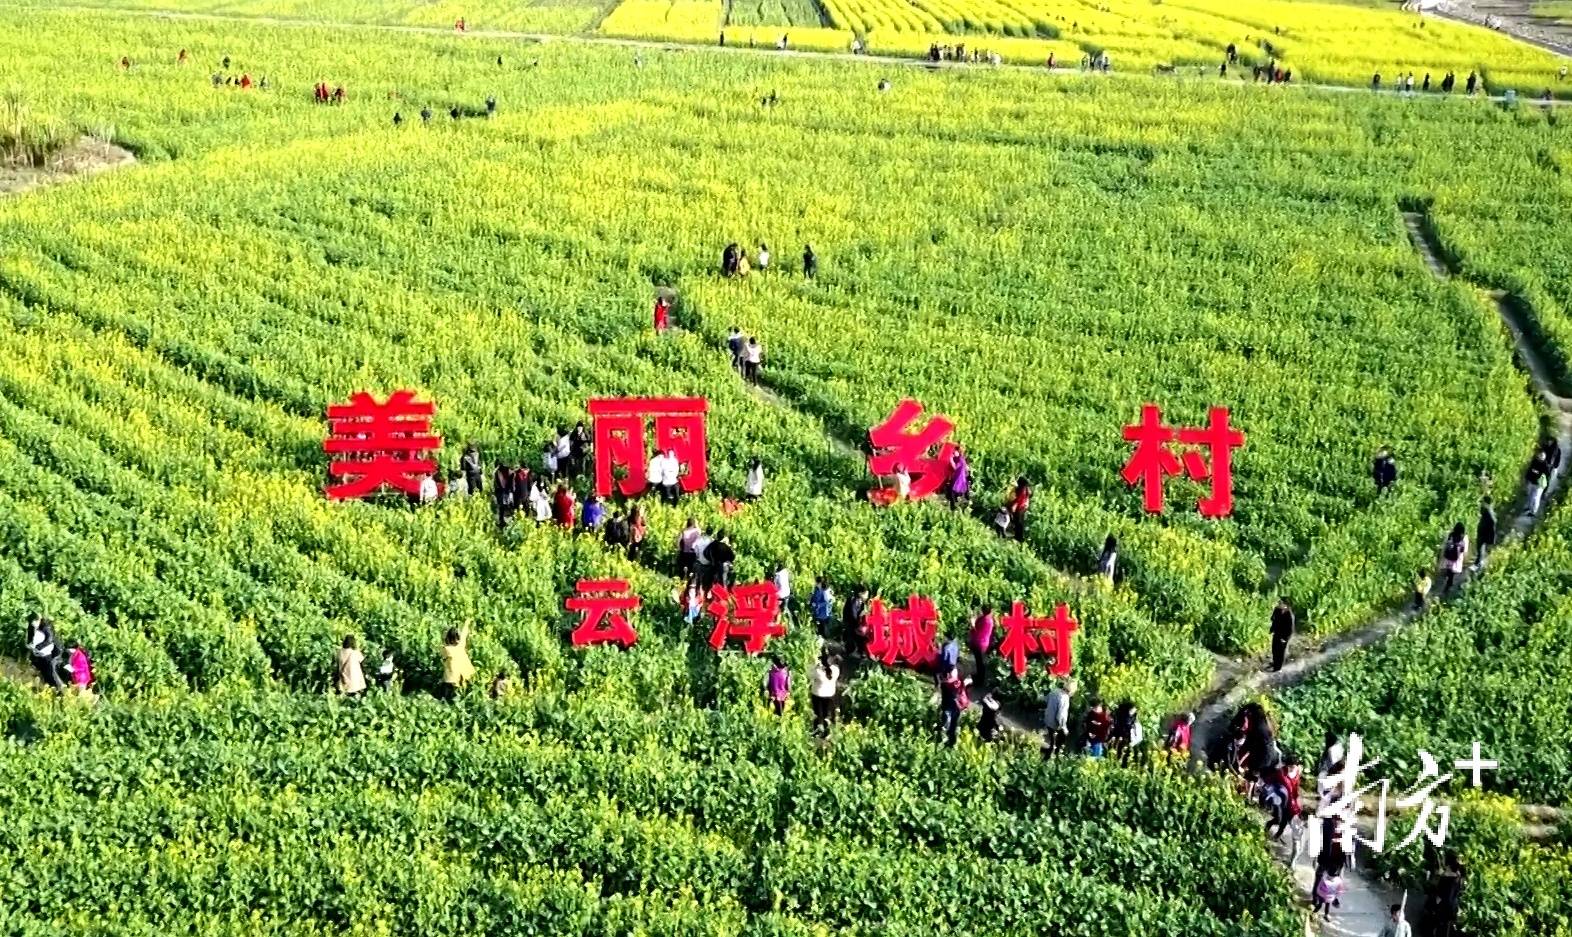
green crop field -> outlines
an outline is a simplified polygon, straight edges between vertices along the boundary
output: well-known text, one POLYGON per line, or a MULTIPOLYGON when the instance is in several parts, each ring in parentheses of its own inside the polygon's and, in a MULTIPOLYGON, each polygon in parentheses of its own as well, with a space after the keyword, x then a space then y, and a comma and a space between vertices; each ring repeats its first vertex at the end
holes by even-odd
MULTIPOLYGON (((934 746, 930 685, 908 674, 861 673, 848 688, 850 722, 823 743, 809 737, 806 677, 817 643, 801 619, 775 647, 798 675, 784 720, 757 703, 763 661, 710 648, 671 600, 676 536, 687 514, 732 531, 744 583, 787 563, 804 598, 813 576, 935 598, 950 635, 983 603, 1069 604, 1080 621, 1074 671, 1088 695, 1139 701, 1150 725, 1202 699, 1221 659, 1257 664, 1272 601, 1287 594, 1314 636, 1350 631, 1402 602, 1447 527, 1472 518, 1484 472, 1499 503, 1512 503, 1542 416, 1485 286, 1511 291, 1562 378, 1572 357, 1572 254, 1565 239, 1572 137, 1560 108, 1162 79, 923 69, 758 54, 0 6, 10 142, 46 149, 81 131, 130 148, 140 165, 0 199, 0 612, 18 660, 22 622, 39 609, 92 650, 103 699, 93 707, 0 683, 0 840, 17 857, 0 888, 0 930, 21 933, 520 933, 1296 935, 1300 916, 1245 807, 1221 787, 1174 773, 1039 758, 1028 744, 934 746), (474 440, 488 462, 529 460, 596 395, 707 396, 713 492, 650 510, 651 547, 637 563, 592 538, 519 523, 499 534, 487 498, 420 508, 324 501, 323 410, 355 391, 403 388, 435 399, 445 468, 474 440), (1149 517, 1118 473, 1129 450, 1120 433, 1149 401, 1186 427, 1225 405, 1249 441, 1235 456, 1235 515, 1203 521, 1193 482, 1170 482, 1166 515, 1149 517), (867 505, 865 464, 848 450, 905 395, 953 418, 976 475, 972 505, 867 505), (636 649, 572 650, 561 602, 578 578, 628 577, 644 601, 636 649), (520 675, 512 697, 432 702, 442 632, 468 620, 479 673, 520 675), (334 650, 346 633, 399 661, 408 693, 349 703, 330 695, 334 650), (766 346, 765 392, 751 391, 729 366, 723 341, 737 325, 766 346), (1035 486, 1024 543, 995 537, 990 518, 1017 475, 1035 486), (1401 211, 1420 212, 1460 277, 1435 278, 1403 229, 1401 211), (717 275, 722 247, 768 243, 776 262, 742 281, 717 275), (1377 500, 1366 471, 1383 444, 1402 461, 1399 490, 1377 500), (1121 576, 1111 589, 1089 576, 1107 534, 1121 539, 1121 576), (727 513, 755 456, 770 478, 762 499, 727 513), (648 312, 657 288, 675 294, 675 333, 652 335, 648 312), (214 71, 269 78, 267 90, 213 83, 214 71), (317 81, 348 89, 342 106, 313 103, 317 81), (66 882, 69 901, 18 898, 66 882), (810 281, 797 258, 810 242, 821 266, 810 281)), ((1278 701, 1286 736, 1306 748, 1326 724, 1359 728, 1394 754, 1428 741, 1449 752, 1479 732, 1512 769, 1491 780, 1494 793, 1550 801, 1567 771, 1565 706, 1510 733, 1466 713, 1468 686, 1488 683, 1514 708, 1566 680, 1566 522, 1555 520, 1449 608, 1278 701)), ((1471 920, 1478 933, 1551 933, 1567 912, 1558 848, 1503 847, 1490 803, 1455 819, 1498 897, 1471 920), (1538 917, 1500 910, 1520 898, 1538 917)), ((480 13, 380 6, 344 18, 431 24, 480 13)), ((816 22, 790 3, 733 10, 763 28, 816 22)), ((1035 709, 1048 682, 1039 663, 1004 695, 1035 709)), ((596 19, 599 7, 509 7, 522 31, 536 14, 596 19)), ((287 9, 223 6, 212 12, 294 17, 287 9)))

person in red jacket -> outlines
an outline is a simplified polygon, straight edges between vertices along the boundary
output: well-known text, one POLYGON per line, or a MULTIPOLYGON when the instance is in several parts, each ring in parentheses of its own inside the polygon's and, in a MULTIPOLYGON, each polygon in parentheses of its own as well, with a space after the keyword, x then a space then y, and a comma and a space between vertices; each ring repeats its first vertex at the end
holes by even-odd
POLYGON ((1025 476, 1018 478, 1009 506, 1010 524, 1011 533, 1018 542, 1025 540, 1025 534, 1026 514, 1030 503, 1031 491, 1025 476))
POLYGON ((576 518, 576 498, 573 492, 560 483, 554 496, 554 518, 559 525, 568 530, 573 529, 576 518))
POLYGON ((654 328, 657 334, 665 332, 670 326, 670 306, 665 296, 658 296, 654 306, 654 328))
POLYGON ((1085 717, 1085 745, 1087 753, 1092 757, 1099 758, 1104 757, 1112 728, 1112 718, 1105 706, 1100 700, 1094 699, 1085 717))

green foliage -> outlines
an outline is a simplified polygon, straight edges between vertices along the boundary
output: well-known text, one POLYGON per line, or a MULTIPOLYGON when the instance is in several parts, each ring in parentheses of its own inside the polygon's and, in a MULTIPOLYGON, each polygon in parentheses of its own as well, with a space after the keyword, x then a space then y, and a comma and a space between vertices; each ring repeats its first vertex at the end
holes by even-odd
POLYGON ((1072 761, 1044 763, 1029 748, 943 750, 870 727, 848 726, 827 744, 808 737, 803 719, 676 707, 648 715, 615 703, 532 693, 494 704, 473 700, 453 706, 376 694, 358 703, 248 691, 220 691, 153 704, 62 709, 15 696, 2 702, 9 726, 30 723, 29 739, 0 747, 0 837, 24 850, 7 872, 8 896, 71 882, 69 903, 0 901, 7 930, 45 924, 69 929, 97 919, 128 921, 128 930, 197 933, 251 919, 276 933, 309 934, 334 924, 362 933, 467 933, 474 925, 509 933, 624 933, 624 928, 707 933, 1007 933, 1050 924, 1061 933, 1094 935, 1132 922, 1155 934, 1293 934, 1285 879, 1258 845, 1248 813, 1225 792, 1182 779, 1072 761), (966 913, 984 904, 995 910, 982 921, 966 913))

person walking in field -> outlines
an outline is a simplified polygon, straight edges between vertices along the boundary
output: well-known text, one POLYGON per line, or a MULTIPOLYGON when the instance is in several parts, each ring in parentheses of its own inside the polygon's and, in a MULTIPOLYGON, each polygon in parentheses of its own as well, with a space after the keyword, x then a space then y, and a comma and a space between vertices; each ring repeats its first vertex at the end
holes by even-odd
POLYGON ((559 483, 553 498, 553 515, 555 522, 565 530, 572 531, 576 518, 577 500, 575 494, 564 484, 559 483))
POLYGON ((468 625, 461 628, 449 628, 444 637, 444 643, 441 650, 442 672, 436 695, 444 701, 450 701, 456 698, 457 694, 474 677, 475 669, 466 649, 469 630, 468 625))
POLYGON ((1490 497, 1486 496, 1482 500, 1476 528, 1476 555, 1472 568, 1476 573, 1483 567, 1490 549, 1494 547, 1497 541, 1497 522, 1490 497))
POLYGON ((945 494, 949 507, 952 511, 956 510, 960 502, 966 500, 969 495, 970 481, 970 471, 968 462, 962 449, 957 447, 950 461, 948 478, 945 487, 945 494))
POLYGON ((493 498, 499 530, 506 527, 516 507, 512 470, 503 462, 499 462, 494 470, 493 485, 493 498))
POLYGON ((358 649, 356 638, 352 635, 346 635, 337 654, 336 679, 338 691, 347 697, 359 697, 366 691, 366 683, 363 671, 364 654, 358 649))
POLYGON ((665 296, 657 296, 654 307, 653 316, 654 331, 658 334, 662 334, 670 328, 670 306, 665 296))
POLYGON ((1381 76, 1379 72, 1375 72, 1373 76, 1371 85, 1372 91, 1379 91, 1381 84, 1381 76))
POLYGON ((466 479, 467 493, 474 495, 482 494, 483 474, 479 452, 477 447, 472 443, 467 445, 460 461, 460 470, 466 479))
POLYGON ((1069 743, 1069 721, 1072 698, 1075 691, 1075 683, 1073 679, 1068 678, 1056 684, 1046 697, 1044 713, 1045 745, 1045 754, 1050 756, 1058 754, 1066 750, 1069 743))
POLYGON ((1109 534, 1105 539, 1104 545, 1098 561, 1097 574, 1105 580, 1111 587, 1115 582, 1118 552, 1117 540, 1113 534, 1109 534))
POLYGON ((1538 515, 1549 482, 1549 471, 1542 452, 1536 452, 1525 474, 1526 514, 1531 517, 1538 515))
POLYGON ((833 618, 835 597, 826 577, 821 575, 816 578, 815 586, 810 596, 810 612, 815 624, 817 634, 822 638, 829 637, 829 625, 833 618))
POLYGON ((757 500, 762 497, 764 491, 765 475, 761 460, 756 457, 751 460, 746 472, 744 489, 745 495, 749 500, 757 500))
POLYGON ((1409 923, 1405 920, 1403 905, 1395 904, 1390 907, 1389 917, 1377 937, 1412 937, 1412 929, 1409 923))
POLYGON ((1296 623, 1295 613, 1286 597, 1280 597, 1271 615, 1270 630, 1272 641, 1272 668, 1274 672, 1282 670, 1290 641, 1294 634, 1296 623))
POLYGON ((803 269, 805 278, 810 279, 815 279, 818 271, 818 259, 810 244, 805 245, 803 256, 803 269))
POLYGON ((643 544, 648 534, 648 523, 641 506, 634 505, 628 518, 628 535, 627 554, 630 560, 636 561, 641 557, 643 544))
POLYGON ((1175 719, 1164 740, 1164 750, 1170 761, 1177 759, 1182 762, 1188 758, 1191 749, 1193 734, 1193 728, 1196 718, 1194 712, 1185 712, 1175 719))
POLYGON ((1451 593, 1463 568, 1463 559, 1468 554, 1469 543, 1463 523, 1457 523, 1444 540, 1441 548, 1439 568, 1443 576, 1443 594, 1451 593))
POLYGON ((680 492, 681 465, 673 449, 668 448, 664 453, 660 483, 661 498, 667 503, 674 505, 678 503, 680 492))
POLYGON ((983 604, 978 615, 974 618, 968 636, 968 648, 972 653, 975 663, 976 681, 979 688, 985 690, 991 686, 990 657, 995 629, 995 618, 991 604, 983 604))
POLYGON ((780 657, 774 657, 766 676, 764 686, 765 696, 772 706, 776 716, 783 716, 790 691, 790 672, 780 657))
POLYGON ((1001 704, 997 698, 993 689, 987 689, 979 701, 980 717, 978 727, 979 737, 983 743, 992 743, 998 735, 1001 704))
POLYGON ((1549 475, 1553 476, 1560 468, 1562 461, 1562 452, 1560 444, 1554 436, 1548 436, 1541 442, 1540 451, 1549 475))
POLYGON ((732 367, 737 371, 742 372, 743 353, 746 343, 746 339, 738 328, 734 324, 731 328, 727 341, 727 346, 731 356, 732 367))
POLYGON ((940 730, 946 746, 954 748, 956 742, 961 714, 969 705, 968 685, 972 682, 961 677, 958 669, 953 666, 944 671, 939 683, 940 703, 940 730))
POLYGON ((791 573, 783 559, 776 564, 772 580, 778 599, 778 609, 780 614, 790 617, 791 613, 793 592, 792 588, 791 573))
POLYGON ((73 688, 80 697, 90 695, 93 676, 91 662, 87 653, 80 643, 72 642, 70 654, 67 659, 67 667, 70 673, 73 688))
POLYGON ((1413 596, 1413 610, 1417 613, 1421 613, 1426 610, 1428 603, 1428 596, 1432 587, 1433 581, 1428 570, 1422 569, 1416 573, 1413 596))
POLYGON ((826 652, 822 654, 811 676, 810 689, 810 699, 813 715, 813 731, 827 737, 835 717, 835 706, 840 674, 839 658, 833 657, 826 652))
POLYGON ((1024 542, 1026 531, 1026 516, 1029 508, 1031 496, 1031 490, 1026 478, 1022 476, 1017 480, 1010 503, 1010 524, 1011 532, 1017 542, 1024 542))
POLYGON ((677 575, 681 578, 685 578, 691 575, 694 571, 696 564, 697 543, 703 535, 703 530, 698 524, 695 517, 689 516, 686 521, 684 528, 679 534, 677 541, 677 575))
POLYGON ((761 274, 767 271, 771 256, 767 244, 760 242, 757 258, 757 268, 761 274))
POLYGON ((750 382, 758 385, 761 371, 764 352, 756 337, 749 337, 744 354, 744 378, 750 382))
POLYGON ((1478 78, 1476 73, 1471 71, 1466 81, 1466 94, 1470 96, 1474 95, 1478 86, 1478 78))
POLYGON ((1106 753, 1108 744, 1112 731, 1112 718, 1105 706, 1100 700, 1094 698, 1084 720, 1083 742, 1086 753, 1092 758, 1102 758, 1106 753))
POLYGON ((655 495, 661 493, 662 480, 664 476, 665 460, 665 454, 658 449, 646 463, 646 495, 655 495))
POLYGON ((842 607, 842 639, 849 654, 863 653, 865 648, 865 621, 869 595, 868 585, 860 584, 854 590, 842 607))
POLYGON ((1373 461, 1371 472, 1378 496, 1386 494, 1396 482, 1398 475, 1397 463, 1387 448, 1382 446, 1373 461))
POLYGON ((45 685, 54 689, 57 694, 63 692, 64 688, 58 669, 59 651, 53 627, 49 619, 35 615, 29 623, 27 634, 27 645, 30 658, 40 678, 45 685))

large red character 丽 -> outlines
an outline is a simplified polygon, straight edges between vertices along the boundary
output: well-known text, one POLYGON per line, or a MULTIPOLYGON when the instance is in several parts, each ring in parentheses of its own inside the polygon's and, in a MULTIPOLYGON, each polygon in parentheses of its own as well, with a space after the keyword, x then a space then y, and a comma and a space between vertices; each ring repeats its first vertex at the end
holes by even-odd
MULTIPOLYGON (((928 497, 938 491, 948 478, 951 460, 956 448, 947 438, 955 424, 942 416, 932 416, 922 428, 912 432, 907 431, 923 412, 923 405, 910 398, 902 400, 884 422, 870 429, 868 435, 873 451, 868 460, 869 471, 877 477, 888 477, 903 468, 912 478, 908 498, 915 500, 928 497)), ((877 500, 892 501, 895 491, 882 491, 875 494, 877 500)))
POLYGON ((731 590, 719 585, 712 588, 707 610, 716 621, 710 639, 710 645, 719 651, 729 639, 740 639, 747 654, 755 655, 762 651, 770 639, 783 636, 787 631, 778 621, 779 595, 773 583, 767 582, 738 586, 731 590))
POLYGON ((565 600, 565 609, 581 613, 581 621, 571 634, 571 644, 576 647, 610 643, 626 648, 633 646, 637 640, 637 635, 626 615, 640 607, 640 599, 631 593, 627 580, 580 580, 576 587, 576 594, 565 600))
POLYGON ((1143 487, 1143 507, 1149 513, 1161 513, 1163 509, 1163 483, 1166 478, 1183 474, 1196 481, 1210 481, 1209 493, 1198 500, 1198 513, 1207 518, 1225 517, 1232 513, 1232 450, 1245 444, 1245 435, 1229 425, 1229 410, 1224 407, 1211 407, 1207 427, 1177 429, 1162 423, 1160 409, 1148 403, 1142 407, 1140 423, 1123 427, 1123 437, 1134 444, 1131 456, 1120 473, 1128 485, 1143 487), (1181 460, 1170 448, 1174 441, 1206 450, 1210 456, 1210 463, 1195 449, 1184 452, 1181 460))
POLYGON ((587 408, 593 422, 595 462, 595 491, 601 497, 610 497, 615 491, 627 496, 639 495, 647 489, 645 419, 653 419, 655 452, 674 454, 680 466, 686 467, 677 481, 681 490, 690 494, 707 488, 706 400, 702 398, 606 398, 589 400, 587 408))
POLYGON ((1072 663, 1071 638, 1079 623, 1070 616, 1068 607, 1063 603, 1057 604, 1053 618, 1030 616, 1023 603, 1017 600, 1001 621, 1005 634, 998 647, 998 653, 1008 661, 1014 674, 1019 678, 1026 673, 1028 657, 1042 655, 1051 657, 1050 671, 1057 676, 1069 675, 1072 663))
POLYGON ((429 432, 435 408, 431 401, 416 401, 413 390, 398 390, 381 402, 365 391, 352 394, 348 402, 327 407, 328 433, 322 448, 332 457, 328 470, 330 477, 344 480, 324 487, 325 496, 337 500, 361 498, 386 486, 417 496, 422 479, 435 472, 437 465, 429 454, 441 448, 441 439, 429 432))
POLYGON ((930 666, 938 657, 937 634, 940 619, 933 601, 927 597, 913 595, 909 597, 905 608, 887 607, 882 599, 876 598, 870 603, 866 618, 868 633, 868 655, 890 666, 900 662, 919 668, 930 666))

